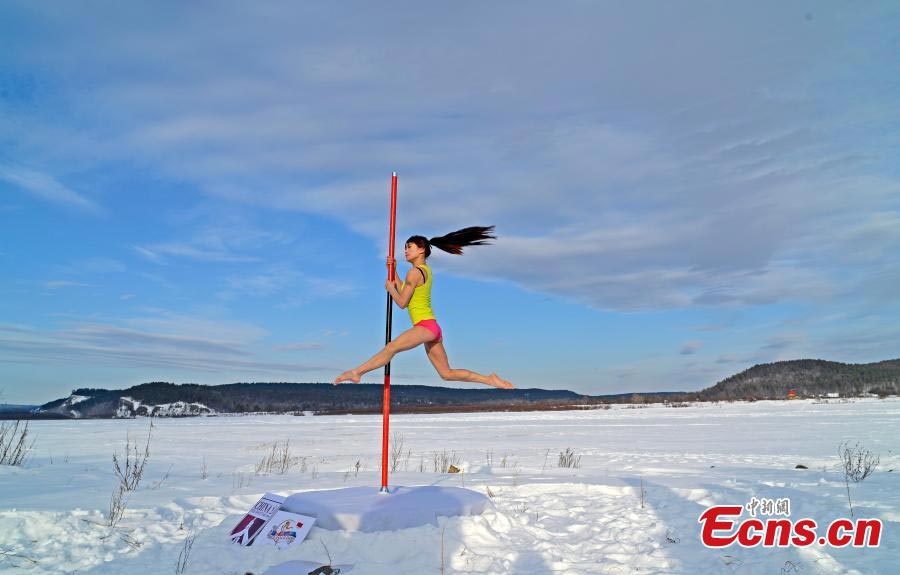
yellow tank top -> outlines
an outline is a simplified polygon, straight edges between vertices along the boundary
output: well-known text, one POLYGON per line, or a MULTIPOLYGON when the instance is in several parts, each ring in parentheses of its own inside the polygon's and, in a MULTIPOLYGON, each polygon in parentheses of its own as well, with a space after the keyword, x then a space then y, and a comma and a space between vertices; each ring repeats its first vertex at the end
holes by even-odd
MULTIPOLYGON (((410 318, 413 324, 426 319, 436 319, 433 311, 431 307, 431 298, 432 276, 430 268, 427 264, 422 264, 419 268, 424 270, 425 274, 425 284, 416 287, 411 298, 407 308, 409 313, 410 318)), ((405 279, 401 288, 401 291, 405 285, 405 279)))

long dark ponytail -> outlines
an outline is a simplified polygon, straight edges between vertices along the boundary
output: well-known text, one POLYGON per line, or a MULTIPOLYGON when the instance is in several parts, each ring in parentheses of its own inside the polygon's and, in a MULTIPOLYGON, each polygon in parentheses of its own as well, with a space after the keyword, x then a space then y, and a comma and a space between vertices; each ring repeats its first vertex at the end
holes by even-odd
POLYGON ((406 241, 425 249, 425 258, 431 256, 431 246, 455 255, 462 255, 464 247, 474 245, 485 245, 490 244, 486 239, 496 239, 496 236, 492 235, 495 226, 484 226, 467 227, 441 236, 428 239, 423 236, 412 236, 406 241))

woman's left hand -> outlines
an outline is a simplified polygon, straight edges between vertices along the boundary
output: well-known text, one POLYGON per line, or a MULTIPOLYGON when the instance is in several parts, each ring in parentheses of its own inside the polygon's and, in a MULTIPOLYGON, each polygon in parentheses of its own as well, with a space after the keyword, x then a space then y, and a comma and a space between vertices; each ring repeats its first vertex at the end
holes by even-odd
POLYGON ((390 294, 395 283, 391 280, 387 280, 385 283, 385 288, 390 294))

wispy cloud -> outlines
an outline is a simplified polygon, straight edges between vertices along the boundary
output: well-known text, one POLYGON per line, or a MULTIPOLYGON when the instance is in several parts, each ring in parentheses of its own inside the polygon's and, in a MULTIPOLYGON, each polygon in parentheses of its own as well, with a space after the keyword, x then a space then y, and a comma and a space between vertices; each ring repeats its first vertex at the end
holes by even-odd
POLYGON ((263 250, 276 246, 287 245, 295 241, 294 237, 276 230, 263 229, 249 216, 230 209, 191 208, 175 212, 164 216, 167 222, 183 240, 152 243, 131 246, 134 251, 147 260, 159 264, 164 264, 175 258, 184 258, 202 261, 224 263, 256 263, 265 261, 263 250))
POLYGON ((300 272, 285 264, 270 264, 261 272, 229 276, 224 280, 228 288, 218 293, 219 297, 226 299, 231 299, 241 294, 257 297, 262 297, 280 293, 302 281, 303 277, 300 272))
POLYGON ((62 265, 52 266, 55 273, 79 277, 92 276, 103 274, 114 274, 124 272, 128 269, 125 264, 115 259, 103 257, 89 257, 91 258, 78 259, 62 265))
POLYGON ((131 248, 138 254, 148 260, 154 263, 161 264, 165 263, 162 257, 154 251, 150 249, 140 246, 136 245, 132 245, 131 248))
MULTIPOLYGON (((869 255, 890 254, 896 240, 888 217, 857 226, 898 189, 894 177, 872 177, 873 168, 896 141, 891 129, 873 133, 846 152, 862 113, 873 124, 892 119, 897 88, 880 83, 872 100, 853 97, 894 60, 885 43, 868 40, 859 31, 897 21, 894 13, 875 6, 853 12, 832 5, 812 22, 783 6, 735 7, 721 14, 686 5, 679 16, 691 25, 677 32, 639 7, 620 5, 612 18, 608 9, 585 4, 565 13, 532 3, 511 14, 496 7, 482 6, 435 18, 427 13, 400 23, 396 39, 376 32, 386 16, 366 5, 333 7, 328 16, 304 6, 283 7, 276 19, 270 11, 227 3, 212 17, 218 29, 242 22, 243 39, 258 48, 237 53, 214 38, 199 41, 189 13, 182 26, 166 26, 167 46, 160 50, 156 26, 124 35, 117 24, 132 17, 126 7, 104 13, 96 48, 81 41, 79 25, 59 31, 61 51, 32 46, 33 54, 66 69, 74 60, 98 71, 123 64, 144 71, 138 78, 98 75, 91 94, 74 94, 102 110, 118 110, 132 121, 121 129, 109 154, 144 158, 160 172, 228 203, 326 215, 382 244, 385 176, 393 168, 401 172, 400 232, 436 234, 468 225, 494 223, 501 235, 498 245, 440 262, 449 273, 502 280, 610 310, 751 306, 790 301, 823 302, 846 287, 846 274, 834 273, 835 256, 848 249, 869 255), (614 22, 639 22, 646 34, 669 48, 663 52, 639 41, 614 22), (545 41, 535 43, 524 33, 540 22, 545 41), (310 34, 295 34, 284 26, 301 20, 310 34), (183 91, 183 77, 191 77, 193 90, 183 91), (286 94, 304 93, 302 106, 286 94), (560 283, 537 270, 553 270, 560 283)), ((174 241, 138 244, 134 249, 157 264, 176 257, 219 262, 255 262, 252 249, 227 240, 246 226, 209 227, 212 232, 174 241)), ((68 11, 74 23, 88 16, 68 11)))
POLYGON ((56 289, 70 287, 96 287, 92 284, 67 280, 50 280, 43 283, 44 287, 51 289, 56 289))
POLYGON ((349 335, 349 332, 345 330, 337 330, 327 329, 322 331, 322 335, 326 337, 340 337, 344 336, 349 335))
POLYGON ((761 352, 780 353, 795 348, 806 341, 805 335, 801 333, 785 333, 767 338, 766 342, 760 349, 761 352))
POLYGON ((293 265, 283 262, 273 262, 239 275, 229 275, 224 280, 226 288, 217 293, 217 297, 225 301, 231 301, 241 297, 263 298, 276 296, 280 299, 273 305, 278 309, 291 309, 303 306, 322 299, 338 298, 354 294, 360 288, 347 280, 338 280, 314 276, 296 269, 293 265))
POLYGON ((0 362, 32 363, 64 367, 75 364, 158 369, 175 368, 221 374, 224 378, 232 374, 249 374, 259 377, 325 370, 333 371, 338 367, 267 360, 250 349, 252 343, 267 332, 251 325, 169 314, 162 316, 127 320, 128 325, 101 323, 79 323, 67 328, 55 330, 42 330, 6 324, 0 325, 0 362))
POLYGON ((180 257, 197 260, 213 262, 257 262, 259 258, 234 254, 226 251, 205 249, 190 244, 176 243, 163 243, 133 247, 138 253, 154 263, 165 263, 167 257, 180 257))
POLYGON ((180 287, 174 282, 159 274, 142 271, 135 272, 135 276, 148 280, 159 286, 164 288, 167 290, 176 290, 180 287))
POLYGON ((702 342, 697 340, 687 341, 681 348, 679 353, 682 355, 688 355, 695 354, 702 346, 702 342))
POLYGON ((278 351, 296 351, 319 350, 324 349, 324 344, 313 342, 303 342, 301 343, 295 343, 276 346, 273 348, 278 351))
POLYGON ((103 212, 100 206, 89 199, 67 187, 51 176, 43 172, 33 169, 18 165, 0 163, 0 180, 43 200, 56 204, 94 214, 99 214, 103 212))

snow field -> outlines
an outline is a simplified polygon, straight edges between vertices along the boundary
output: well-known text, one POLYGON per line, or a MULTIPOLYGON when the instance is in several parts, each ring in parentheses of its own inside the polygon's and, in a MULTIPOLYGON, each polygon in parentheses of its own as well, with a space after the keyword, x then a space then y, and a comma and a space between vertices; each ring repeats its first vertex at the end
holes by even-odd
POLYGON ((891 399, 820 403, 810 401, 703 404, 682 408, 617 406, 609 410, 558 412, 392 415, 392 430, 402 434, 405 448, 391 485, 453 485, 493 494, 494 508, 476 517, 440 518, 439 525, 372 533, 313 530, 301 546, 284 551, 260 547, 242 548, 229 544, 227 533, 263 492, 291 493, 380 483, 381 416, 273 416, 155 419, 146 474, 118 528, 109 530, 103 516, 116 483, 111 456, 123 452, 127 435, 143 449, 149 427, 149 419, 33 422, 37 443, 23 468, 0 468, 0 553, 0 572, 46 574, 173 573, 187 537, 195 537, 186 574, 262 574, 270 567, 291 560, 327 563, 326 546, 335 564, 353 564, 352 574, 441 573, 442 558, 444 573, 592 573, 892 574, 900 551, 900 401, 891 399), (856 517, 879 517, 885 524, 880 548, 707 549, 700 543, 698 517, 710 504, 744 504, 751 498, 790 498, 792 518, 813 517, 821 525, 849 515, 845 485, 838 466, 837 445, 846 440, 859 443, 882 457, 877 473, 850 488, 856 517), (255 469, 275 441, 289 440, 291 464, 285 474, 256 475, 255 469), (442 474, 431 471, 435 452, 457 455, 463 474, 442 474), (581 456, 579 468, 558 468, 558 456, 568 447, 581 456))

